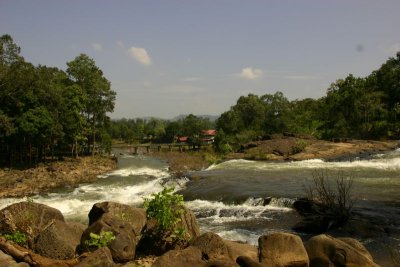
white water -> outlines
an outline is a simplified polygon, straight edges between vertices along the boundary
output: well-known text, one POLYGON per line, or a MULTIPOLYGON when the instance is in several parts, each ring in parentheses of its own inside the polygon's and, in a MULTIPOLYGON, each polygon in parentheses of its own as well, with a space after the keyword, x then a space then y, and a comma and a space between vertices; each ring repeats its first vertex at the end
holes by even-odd
MULTIPOLYGON (((187 200, 186 204, 196 215, 203 232, 208 231, 213 231, 228 239, 245 241, 255 244, 260 235, 267 232, 282 231, 289 231, 297 216, 290 207, 294 197, 302 196, 302 183, 311 177, 311 170, 320 169, 350 171, 356 175, 357 193, 361 194, 361 199, 379 200, 400 200, 400 149, 368 160, 359 160, 340 162, 325 162, 321 160, 310 160, 297 162, 277 163, 256 162, 243 160, 233 160, 212 166, 204 171, 195 174, 203 178, 197 181, 189 181, 185 178, 179 179, 171 179, 168 174, 166 164, 144 157, 121 155, 119 159, 119 169, 102 176, 96 183, 83 185, 71 191, 57 192, 41 196, 33 196, 33 201, 45 204, 58 209, 63 213, 66 219, 87 222, 87 215, 94 203, 105 201, 114 201, 136 206, 141 206, 145 197, 162 190, 165 185, 173 186, 183 194, 187 200), (272 197, 268 204, 264 203, 267 197, 272 197)), ((0 199, 0 208, 25 199, 0 199)))

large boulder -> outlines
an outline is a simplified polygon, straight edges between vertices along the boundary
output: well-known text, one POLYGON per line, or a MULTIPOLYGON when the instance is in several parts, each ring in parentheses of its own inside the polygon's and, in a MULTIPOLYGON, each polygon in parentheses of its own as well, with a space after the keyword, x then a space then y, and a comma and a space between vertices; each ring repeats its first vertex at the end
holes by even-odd
POLYGON ((30 245, 39 233, 53 222, 56 221, 60 221, 65 222, 64 218, 61 212, 56 209, 43 204, 32 202, 20 202, 11 205, 1 210, 0 211, 0 233, 14 233, 17 231, 19 231, 26 234, 28 238, 30 245))
POLYGON ((117 217, 131 224, 132 227, 136 236, 140 237, 141 232, 147 221, 146 217, 146 213, 144 209, 132 207, 128 205, 114 202, 102 202, 94 204, 88 215, 89 219, 89 225, 93 224, 96 221, 101 218, 104 213, 109 213, 116 217, 117 217))
POLYGON ((177 249, 182 249, 188 246, 188 240, 195 238, 200 235, 199 227, 197 221, 193 212, 185 207, 183 212, 181 215, 180 220, 176 226, 177 229, 182 228, 184 229, 185 237, 182 239, 175 239, 170 236, 175 234, 170 231, 163 231, 159 229, 159 225, 155 219, 148 219, 145 227, 142 232, 142 237, 139 242, 138 246, 138 250, 144 254, 150 254, 154 255, 159 256, 170 250, 177 249))
POLYGON ((111 232, 115 235, 115 239, 108 243, 107 247, 111 250, 112 257, 115 262, 125 262, 129 261, 134 260, 135 256, 136 246, 136 236, 133 228, 130 223, 118 217, 114 216, 110 213, 104 213, 98 220, 93 223, 86 229, 82 235, 80 246, 82 251, 94 251, 98 247, 88 246, 87 241, 91 239, 90 232, 98 235, 102 232, 111 232))
POLYGON ((204 258, 210 261, 219 260, 230 259, 229 251, 227 246, 222 238, 216 234, 211 232, 207 232, 196 238, 191 241, 190 244, 191 246, 196 247, 200 249, 204 258))
POLYGON ((236 261, 239 256, 244 256, 254 261, 258 262, 258 251, 257 247, 252 245, 228 240, 224 240, 224 242, 228 250, 229 256, 233 261, 236 261))
POLYGON ((13 258, 12 256, 6 254, 0 250, 0 267, 29 267, 29 264, 24 262, 17 263, 13 258))
POLYGON ((108 267, 114 267, 118 266, 118 265, 114 263, 111 254, 110 250, 106 247, 102 247, 104 248, 99 249, 88 255, 79 263, 74 266, 79 267, 91 267, 95 266, 108 267))
POLYGON ((185 207, 184 206, 184 211, 181 215, 181 220, 178 225, 178 227, 183 227, 185 230, 186 234, 190 235, 189 236, 188 239, 194 238, 200 235, 200 229, 195 216, 193 212, 189 209, 185 207))
POLYGON ((305 245, 310 261, 310 267, 329 266, 353 266, 374 267, 379 266, 373 262, 372 258, 369 254, 366 254, 366 249, 358 242, 350 241, 350 239, 340 240, 327 235, 322 234, 322 235, 315 236, 308 240, 305 245))
POLYGON ((168 267, 172 266, 177 267, 203 267, 207 266, 205 261, 202 260, 202 254, 201 250, 195 247, 189 247, 183 250, 173 250, 169 251, 158 258, 151 267, 168 267))
POLYGON ((68 223, 60 221, 54 221, 51 225, 42 231, 37 237, 35 241, 34 247, 34 251, 39 254, 46 257, 63 260, 64 259, 72 259, 75 255, 76 249, 80 243, 81 237, 84 230, 78 225, 74 223, 68 223))
POLYGON ((299 236, 287 233, 271 233, 273 234, 264 235, 258 238, 259 250, 259 260, 264 266, 268 266, 303 267, 309 267, 309 261, 306 249, 305 249, 301 239, 299 236))

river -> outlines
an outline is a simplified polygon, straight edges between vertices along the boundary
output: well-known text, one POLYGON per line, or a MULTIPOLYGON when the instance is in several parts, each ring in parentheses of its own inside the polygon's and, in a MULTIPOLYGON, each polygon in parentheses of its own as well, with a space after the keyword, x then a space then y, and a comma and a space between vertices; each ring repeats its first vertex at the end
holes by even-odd
MULTIPOLYGON (((60 210, 67 219, 87 223, 87 215, 95 202, 112 201, 141 206, 145 197, 162 190, 164 186, 174 186, 179 193, 183 194, 187 205, 196 215, 202 232, 212 231, 227 239, 239 240, 257 244, 257 239, 261 234, 277 231, 291 232, 291 227, 301 219, 291 207, 296 198, 304 196, 305 190, 312 182, 313 172, 320 170, 330 172, 334 177, 339 172, 348 177, 353 177, 353 194, 356 199, 355 205, 357 209, 374 210, 375 214, 394 220, 400 220, 400 149, 363 159, 355 159, 337 162, 326 162, 318 159, 304 161, 275 163, 240 160, 233 160, 214 165, 203 171, 190 173, 190 179, 186 178, 174 179, 169 176, 167 163, 141 155, 132 156, 121 150, 114 151, 118 156, 118 169, 102 176, 95 183, 82 185, 74 189, 60 189, 48 194, 32 197, 33 201, 49 205, 60 210)), ((400 249, 400 240, 391 241, 390 251, 378 251, 382 257, 400 249)), ((9 198, 0 200, 0 208, 22 200, 9 198)), ((369 249, 382 250, 383 248, 370 245, 369 249)), ((370 242, 365 238, 364 243, 370 242)))

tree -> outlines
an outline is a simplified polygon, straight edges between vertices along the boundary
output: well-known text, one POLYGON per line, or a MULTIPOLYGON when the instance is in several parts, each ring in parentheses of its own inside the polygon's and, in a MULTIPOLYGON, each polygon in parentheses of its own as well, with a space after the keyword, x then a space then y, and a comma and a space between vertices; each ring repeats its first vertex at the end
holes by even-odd
POLYGON ((95 65, 95 61, 84 54, 81 54, 72 61, 67 63, 68 68, 67 72, 70 78, 73 80, 75 84, 81 87, 85 95, 85 104, 84 113, 86 117, 88 125, 90 125, 90 137, 88 137, 92 144, 91 147, 92 155, 94 155, 96 150, 96 137, 101 129, 104 127, 104 121, 108 118, 106 114, 113 111, 116 93, 111 88, 110 82, 104 77, 102 71, 95 65))

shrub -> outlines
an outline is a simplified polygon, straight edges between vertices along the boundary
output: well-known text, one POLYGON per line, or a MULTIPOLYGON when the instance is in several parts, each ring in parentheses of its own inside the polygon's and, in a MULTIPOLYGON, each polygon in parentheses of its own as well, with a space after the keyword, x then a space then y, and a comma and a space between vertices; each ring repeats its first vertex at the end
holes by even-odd
POLYGON ((15 232, 11 234, 5 234, 4 237, 8 240, 12 241, 20 245, 25 245, 27 241, 27 238, 25 234, 18 231, 15 232))
POLYGON ((305 140, 301 139, 299 141, 298 139, 293 147, 292 145, 292 154, 296 154, 301 152, 304 151, 308 144, 305 140))
POLYGON ((173 193, 174 188, 164 188, 160 193, 152 194, 152 198, 146 198, 144 202, 144 206, 146 209, 146 213, 148 218, 153 218, 157 221, 159 230, 163 232, 171 232, 170 236, 173 238, 182 239, 186 234, 184 229, 176 226, 181 220, 181 215, 184 211, 184 204, 182 195, 173 193))
POLYGON ((353 176, 346 177, 343 172, 339 172, 334 176, 326 170, 313 171, 313 184, 306 189, 309 199, 314 201, 320 204, 322 213, 334 219, 338 224, 342 224, 348 221, 351 215, 351 211, 353 207, 354 201, 352 198, 353 176))
POLYGON ((88 246, 96 246, 97 248, 101 248, 107 246, 108 243, 115 239, 115 236, 113 232, 109 231, 101 231, 100 234, 90 233, 90 239, 85 241, 88 246))

